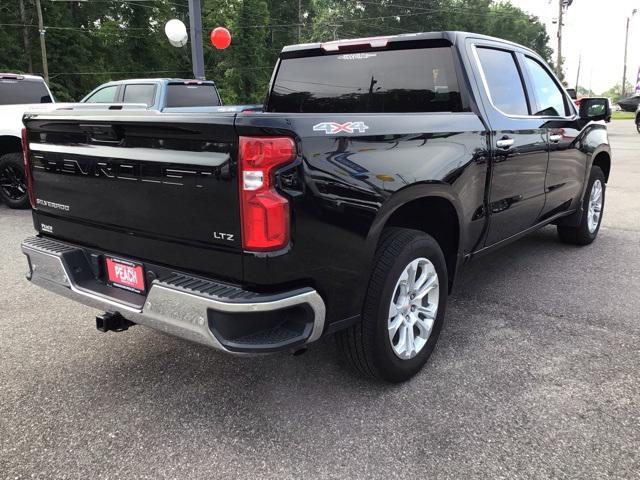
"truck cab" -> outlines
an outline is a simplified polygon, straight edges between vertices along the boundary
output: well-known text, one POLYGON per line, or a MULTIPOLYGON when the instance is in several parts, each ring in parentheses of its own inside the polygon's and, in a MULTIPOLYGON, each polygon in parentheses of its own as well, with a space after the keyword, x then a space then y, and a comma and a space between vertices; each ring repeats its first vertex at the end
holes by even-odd
POLYGON ((145 104, 148 109, 169 112, 179 109, 188 108, 192 111, 211 111, 222 104, 217 88, 213 81, 161 78, 151 79, 131 79, 108 82, 97 87, 82 99, 80 103, 94 103, 113 104, 117 103, 134 104, 145 104))

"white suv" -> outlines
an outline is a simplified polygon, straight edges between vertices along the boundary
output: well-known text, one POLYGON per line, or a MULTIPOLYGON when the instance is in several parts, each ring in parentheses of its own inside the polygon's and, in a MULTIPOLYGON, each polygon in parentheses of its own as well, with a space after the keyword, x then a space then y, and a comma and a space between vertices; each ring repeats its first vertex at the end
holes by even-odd
POLYGON ((0 200, 11 208, 27 208, 29 204, 22 157, 21 132, 23 127, 22 118, 24 113, 28 110, 33 110, 38 105, 54 103, 53 97, 43 78, 38 76, 6 73, 0 73, 0 200))

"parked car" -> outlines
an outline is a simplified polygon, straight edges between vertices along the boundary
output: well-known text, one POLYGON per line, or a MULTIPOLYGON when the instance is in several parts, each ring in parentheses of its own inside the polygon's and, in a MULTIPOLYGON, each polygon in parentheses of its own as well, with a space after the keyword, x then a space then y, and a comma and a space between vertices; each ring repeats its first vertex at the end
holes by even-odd
POLYGON ((174 108, 189 107, 216 107, 222 104, 214 81, 207 81, 180 79, 158 78, 150 78, 148 79, 134 79, 111 81, 99 86, 82 99, 81 103, 125 103, 144 104, 150 109, 162 111, 170 111, 174 108))
POLYGON ((631 112, 635 112, 640 104, 640 95, 635 95, 624 99, 617 102, 620 107, 621 107, 623 111, 631 112))
POLYGON ((54 101, 51 93, 43 78, 38 76, 9 73, 0 73, 0 200, 11 208, 29 208, 29 203, 23 164, 21 138, 21 132, 23 128, 22 118, 26 110, 37 107, 41 107, 54 101))
POLYGON ((249 110, 258 111, 262 109, 262 105, 245 105, 223 106, 216 86, 213 81, 181 79, 160 78, 156 79, 135 79, 112 81, 99 86, 82 99, 81 103, 120 104, 138 104, 152 110, 167 112, 237 112, 249 110))
POLYGON ((611 161, 606 125, 607 99, 583 99, 579 112, 541 56, 522 46, 490 37, 460 32, 440 32, 285 46, 278 61, 262 113, 167 114, 150 111, 59 111, 25 116, 29 187, 37 235, 21 244, 29 265, 28 279, 33 283, 106 312, 95 319, 101 331, 120 331, 138 323, 230 353, 251 354, 300 349, 326 335, 335 334, 346 359, 361 373, 393 382, 406 380, 419 371, 433 351, 444 322, 447 299, 462 264, 549 224, 557 225, 560 241, 583 246, 594 241, 600 228, 611 161))

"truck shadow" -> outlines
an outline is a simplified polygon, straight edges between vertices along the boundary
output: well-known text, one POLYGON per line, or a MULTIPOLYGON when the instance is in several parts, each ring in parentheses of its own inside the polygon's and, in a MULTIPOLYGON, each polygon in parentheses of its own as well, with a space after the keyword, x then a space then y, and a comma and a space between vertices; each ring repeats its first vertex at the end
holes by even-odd
MULTIPOLYGON (((50 357, 57 360, 37 375, 24 392, 42 407, 32 416, 39 425, 50 425, 57 436, 71 435, 72 426, 64 422, 71 416, 86 418, 95 434, 88 434, 92 442, 107 442, 112 450, 162 446, 187 459, 213 454, 228 454, 239 462, 251 462, 255 455, 278 465, 317 455, 317 448, 367 457, 372 441, 419 456, 426 452, 446 459, 468 448, 463 442, 470 425, 489 425, 490 433, 506 442, 505 427, 538 418, 540 406, 551 395, 559 412, 568 404, 558 392, 558 382, 587 384, 581 373, 592 375, 608 363, 594 363, 593 351, 610 351, 610 339, 598 340, 582 322, 562 322, 562 308, 576 310, 583 319, 594 289, 585 284, 571 287, 574 304, 566 294, 567 278, 584 276, 586 258, 601 272, 606 269, 598 264, 599 252, 613 249, 627 255, 638 242, 606 231, 594 246, 578 249, 558 243, 554 228, 546 228, 489 256, 480 258, 466 266, 449 304, 448 317, 437 348, 424 370, 408 383, 391 386, 362 378, 344 368, 333 338, 324 338, 299 357, 284 353, 261 357, 230 357, 201 346, 137 326, 122 334, 97 334, 87 329, 79 334, 75 318, 64 326, 68 335, 81 335, 76 344, 84 349, 50 357), (191 445, 192 451, 174 452, 174 445, 191 445), (118 436, 105 438, 102 432, 118 432, 118 436)), ((57 349, 73 345, 60 334, 57 349)), ((615 266, 623 276, 635 265, 615 266)), ((600 275, 586 275, 588 283, 602 281, 600 275)), ((606 300, 596 298, 600 308, 607 308, 606 300)))
MULTIPOLYGON (((500 327, 500 320, 490 326, 478 324, 478 312, 497 305, 524 305, 523 297, 537 277, 549 276, 549 264, 561 271, 569 269, 580 251, 563 245, 556 240, 555 229, 547 228, 491 255, 478 259, 465 268, 449 305, 448 321, 436 350, 425 370, 408 384, 391 386, 361 378, 345 369, 333 339, 327 337, 311 347, 306 354, 295 357, 285 353, 262 357, 228 357, 204 347, 138 327, 129 331, 136 338, 124 345, 110 342, 128 360, 111 362, 101 366, 100 384, 93 387, 105 393, 119 392, 113 400, 121 404, 112 408, 125 411, 133 405, 145 411, 150 422, 180 422, 225 431, 230 435, 241 436, 250 431, 252 435, 264 434, 265 438, 284 425, 294 425, 298 428, 322 428, 321 421, 329 413, 343 419, 345 425, 356 428, 357 412, 363 408, 384 411, 384 404, 405 398, 408 392, 429 392, 430 401, 437 401, 444 393, 452 371, 460 367, 460 358, 473 357, 486 339, 480 341, 482 329, 500 327)), ((514 321, 524 321, 525 315, 514 321)))

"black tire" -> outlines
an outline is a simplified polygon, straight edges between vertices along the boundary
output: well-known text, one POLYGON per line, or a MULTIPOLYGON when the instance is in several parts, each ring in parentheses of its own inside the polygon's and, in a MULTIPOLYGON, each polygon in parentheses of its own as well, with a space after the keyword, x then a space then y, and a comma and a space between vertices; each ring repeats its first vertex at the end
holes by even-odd
POLYGON ((24 170, 23 158, 20 152, 6 154, 0 157, 0 198, 9 208, 16 209, 25 209, 30 207, 24 170))
POLYGON ((596 238, 600 228, 603 216, 606 196, 606 188, 605 177, 600 167, 594 165, 591 170, 587 188, 584 195, 583 204, 583 212, 578 226, 558 226, 557 229, 560 240, 565 243, 584 246, 592 243, 596 238), (600 214, 595 230, 591 231, 589 228, 589 203, 593 187, 597 180, 602 187, 602 202, 600 214))
POLYGON ((368 285, 362 312, 362 318, 359 323, 337 334, 338 344, 348 363, 361 374, 394 383, 406 381, 419 372, 430 356, 434 349, 444 322, 448 292, 448 275, 444 256, 437 242, 431 237, 420 231, 401 228, 389 228, 384 231, 376 253, 374 266, 368 285), (439 292, 437 311, 430 334, 422 349, 412 359, 402 359, 394 353, 388 331, 389 311, 396 284, 405 268, 412 260, 423 257, 431 262, 438 276, 439 292))
POLYGON ((636 119, 636 126, 638 133, 640 133, 640 117, 636 119))

